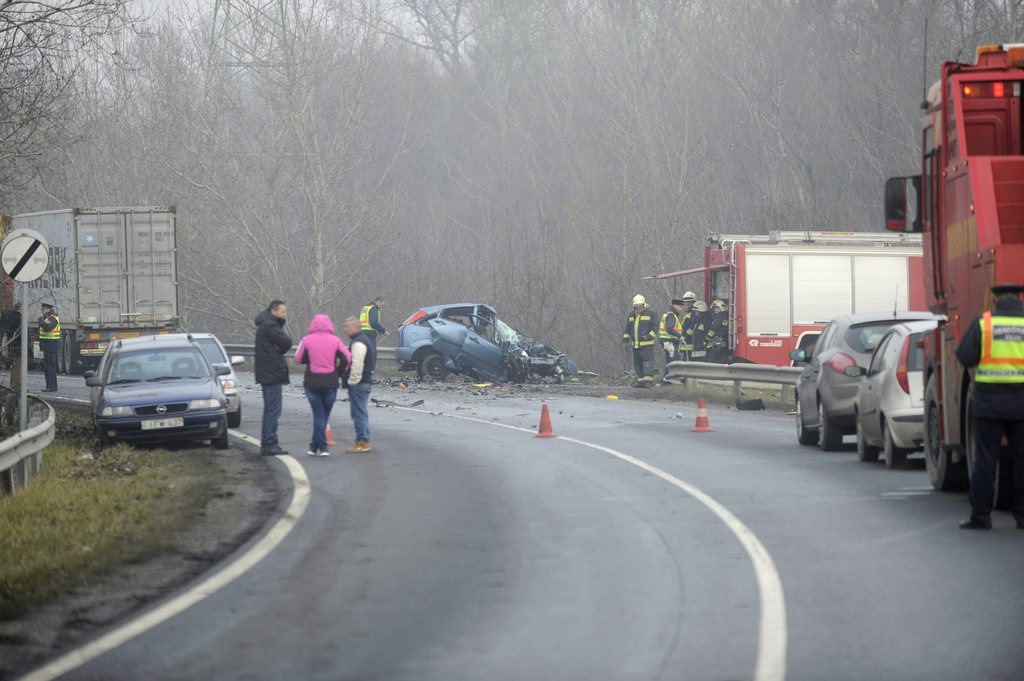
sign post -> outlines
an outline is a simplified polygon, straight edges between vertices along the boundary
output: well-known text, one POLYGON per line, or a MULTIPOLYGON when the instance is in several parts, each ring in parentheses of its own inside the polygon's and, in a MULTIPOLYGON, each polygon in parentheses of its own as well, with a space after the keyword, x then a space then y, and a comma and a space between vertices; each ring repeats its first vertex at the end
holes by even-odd
POLYGON ((18 229, 9 233, 0 245, 0 263, 7 274, 15 281, 21 283, 21 351, 19 417, 20 430, 24 431, 27 427, 28 320, 28 283, 36 280, 44 274, 48 266, 48 245, 44 237, 33 229, 18 229))

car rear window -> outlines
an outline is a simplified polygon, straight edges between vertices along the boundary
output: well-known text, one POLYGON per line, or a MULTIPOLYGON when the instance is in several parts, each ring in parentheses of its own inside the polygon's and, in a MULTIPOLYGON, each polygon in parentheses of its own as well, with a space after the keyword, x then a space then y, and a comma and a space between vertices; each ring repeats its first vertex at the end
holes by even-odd
POLYGON ((910 346, 908 354, 908 371, 923 371, 923 334, 919 333, 915 333, 910 336, 910 346))
POLYGON ((889 321, 868 323, 850 327, 844 337, 845 344, 855 351, 861 353, 872 353, 889 329, 901 321, 896 319, 889 321))
POLYGON ((220 363, 227 363, 228 361, 216 340, 209 338, 200 338, 194 340, 211 364, 220 363))

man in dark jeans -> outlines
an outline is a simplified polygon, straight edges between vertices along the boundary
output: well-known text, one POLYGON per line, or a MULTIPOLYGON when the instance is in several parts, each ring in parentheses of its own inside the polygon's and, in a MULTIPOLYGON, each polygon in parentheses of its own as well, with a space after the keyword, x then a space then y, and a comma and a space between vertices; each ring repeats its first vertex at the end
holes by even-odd
POLYGON ((350 316, 344 323, 344 330, 351 340, 350 349, 352 360, 349 375, 343 378, 344 386, 348 392, 350 404, 350 413, 354 426, 356 443, 345 451, 348 453, 364 453, 372 451, 369 429, 368 406, 376 360, 376 344, 367 331, 361 329, 360 320, 350 316))
POLYGON ((261 454, 268 456, 281 456, 289 454, 279 446, 277 431, 278 423, 282 410, 283 385, 289 383, 289 374, 284 355, 292 347, 292 340, 283 329, 286 321, 287 311, 285 302, 273 299, 266 310, 260 312, 255 321, 256 326, 254 368, 256 382, 261 385, 264 406, 261 431, 261 454))

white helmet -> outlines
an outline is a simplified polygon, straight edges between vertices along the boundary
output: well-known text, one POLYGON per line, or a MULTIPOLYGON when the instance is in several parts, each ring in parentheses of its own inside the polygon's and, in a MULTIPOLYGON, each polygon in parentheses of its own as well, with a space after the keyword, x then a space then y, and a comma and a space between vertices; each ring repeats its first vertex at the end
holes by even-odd
POLYGON ((726 307, 725 303, 719 299, 715 299, 711 305, 711 309, 717 311, 725 311, 726 307))
POLYGON ((694 303, 693 308, 695 310, 698 312, 707 312, 708 308, 707 304, 703 301, 698 301, 694 303))
POLYGON ((632 306, 641 306, 646 305, 646 300, 643 295, 637 294, 632 300, 632 306))
POLYGON ((692 302, 696 301, 696 297, 695 293, 691 291, 684 292, 682 299, 686 302, 692 302))

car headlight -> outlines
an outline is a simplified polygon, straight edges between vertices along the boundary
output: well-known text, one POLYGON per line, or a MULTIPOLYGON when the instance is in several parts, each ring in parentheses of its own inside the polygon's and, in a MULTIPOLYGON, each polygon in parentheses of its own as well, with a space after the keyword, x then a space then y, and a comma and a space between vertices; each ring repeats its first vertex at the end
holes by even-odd
POLYGON ((189 402, 189 410, 214 409, 220 408, 222 405, 220 399, 201 399, 199 400, 193 400, 189 402))
POLYGON ((231 379, 221 379, 222 388, 226 390, 235 388, 235 381, 231 379))
POLYGON ((105 417, 120 416, 129 416, 133 414, 133 408, 129 406, 117 406, 119 407, 106 406, 101 411, 100 415, 105 417))

